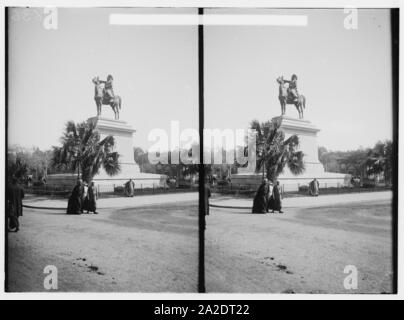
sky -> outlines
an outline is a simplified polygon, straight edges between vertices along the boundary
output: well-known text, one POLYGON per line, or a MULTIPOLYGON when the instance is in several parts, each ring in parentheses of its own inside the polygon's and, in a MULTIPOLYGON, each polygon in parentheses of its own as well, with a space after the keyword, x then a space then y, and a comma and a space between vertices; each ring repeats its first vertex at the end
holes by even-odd
MULTIPOLYGON (((25 21, 19 18, 18 12, 11 12, 9 39, 9 143, 28 147, 37 146, 44 149, 57 144, 68 119, 80 122, 96 115, 92 78, 97 75, 104 81, 109 73, 114 76, 114 93, 122 97, 122 106, 120 118, 133 126, 136 131, 134 135, 134 145, 147 148, 153 143, 148 141, 148 134, 154 128, 169 129, 171 120, 178 120, 184 128, 198 128, 198 67, 197 26, 191 26, 111 26, 108 19, 110 13, 155 13, 157 10, 99 9, 58 9, 58 30, 47 30, 43 28, 42 21, 34 18, 33 10, 43 14, 43 9, 21 9, 20 11, 31 10, 31 20, 25 21)), ((195 13, 196 9, 158 10, 158 12, 195 13)), ((113 112, 109 106, 103 106, 102 115, 112 118, 113 112)))
MULTIPOLYGON (((198 129, 198 35, 196 26, 113 26, 108 24, 108 14, 113 13, 196 13, 195 9, 58 9, 58 30, 46 30, 43 26, 43 9, 12 9, 9 24, 9 100, 8 109, 9 143, 28 147, 35 146, 45 149, 57 144, 67 120, 82 121, 97 114, 93 97, 94 89, 91 79, 97 75, 104 80, 108 74, 114 75, 114 92, 122 97, 121 119, 135 127, 134 145, 147 149, 153 144, 146 138, 154 127, 169 130, 171 121, 179 121, 181 130, 188 128, 198 129)), ((296 27, 254 26, 204 26, 205 80, 205 127, 211 129, 246 128, 252 119, 266 121, 280 114, 276 78, 282 74, 288 80, 293 73, 298 75, 298 90, 307 97, 305 118, 321 129, 318 135, 318 143, 330 150, 350 150, 374 145, 377 141, 392 138, 391 66, 389 10, 375 10, 359 9, 358 30, 345 30, 343 23, 346 15, 342 9, 324 10, 214 10, 205 12, 236 13, 304 14, 308 16, 308 25, 296 27)), ((293 106, 288 105, 286 114, 296 117, 297 113, 293 106)), ((112 117, 112 112, 108 106, 103 106, 103 116, 112 117)))
MULTIPOLYGON (((298 75, 298 91, 306 97, 305 119, 310 121, 321 130, 318 134, 318 144, 330 150, 351 150, 360 147, 372 146, 379 140, 392 139, 391 58, 390 23, 389 10, 359 10, 357 30, 346 30, 343 23, 346 16, 342 9, 322 10, 248 10, 234 10, 219 11, 240 14, 251 13, 287 14, 308 15, 308 26, 226 26, 209 26, 205 28, 205 126, 217 128, 246 128, 252 119, 257 119, 263 122, 280 115, 281 110, 278 98, 278 85, 275 79, 282 74, 288 80, 292 74, 298 75)), ((297 112, 294 106, 288 104, 286 114, 297 118, 297 112)), ((211 13, 219 10, 210 10, 211 13)))

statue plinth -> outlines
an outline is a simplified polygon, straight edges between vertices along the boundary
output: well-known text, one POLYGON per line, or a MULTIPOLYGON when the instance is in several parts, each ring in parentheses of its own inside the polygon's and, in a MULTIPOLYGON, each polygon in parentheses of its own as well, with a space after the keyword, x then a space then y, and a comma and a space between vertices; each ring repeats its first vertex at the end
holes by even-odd
POLYGON ((280 121, 280 128, 284 133, 286 139, 293 135, 299 135, 299 146, 298 150, 302 151, 304 154, 304 162, 307 164, 315 164, 321 166, 317 171, 324 171, 323 167, 318 158, 317 133, 321 130, 318 128, 309 121, 305 119, 298 119, 286 116, 272 117, 272 121, 280 121))
POLYGON ((106 186, 113 185, 117 186, 122 185, 130 179, 134 180, 136 188, 161 187, 165 185, 165 176, 157 174, 141 173, 138 165, 134 160, 133 134, 137 131, 130 125, 124 121, 96 116, 88 119, 87 121, 95 124, 95 128, 100 134, 100 138, 102 139, 109 135, 113 136, 115 140, 115 144, 114 151, 118 152, 121 169, 120 173, 114 176, 108 176, 102 167, 98 174, 93 179, 97 184, 106 186))
POLYGON ((97 116, 95 117, 90 117, 87 121, 95 124, 95 128, 100 134, 101 140, 107 136, 112 135, 115 140, 115 151, 119 152, 120 157, 119 162, 123 164, 133 165, 137 167, 136 171, 140 172, 139 168, 134 160, 133 143, 133 133, 137 131, 132 128, 132 126, 125 122, 120 120, 116 120, 97 116))
MULTIPOLYGON (((321 189, 326 186, 333 187, 347 185, 349 184, 349 175, 336 173, 325 172, 323 165, 319 161, 318 155, 317 134, 320 130, 316 126, 306 119, 299 119, 282 115, 271 119, 280 122, 280 128, 284 133, 286 139, 295 134, 299 136, 299 145, 298 150, 303 151, 304 157, 305 171, 300 175, 293 175, 286 166, 283 172, 278 178, 285 191, 297 191, 299 186, 306 185, 315 178, 319 181, 321 189)), ((250 185, 256 187, 261 183, 262 177, 262 173, 256 173, 247 169, 251 166, 238 171, 239 173, 231 176, 232 184, 239 185, 250 185)))

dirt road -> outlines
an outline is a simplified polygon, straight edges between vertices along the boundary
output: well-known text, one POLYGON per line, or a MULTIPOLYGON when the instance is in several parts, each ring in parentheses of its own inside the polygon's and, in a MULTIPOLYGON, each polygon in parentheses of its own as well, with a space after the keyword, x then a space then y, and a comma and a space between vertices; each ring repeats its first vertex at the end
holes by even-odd
POLYGON ((142 207, 127 209, 101 209, 99 215, 85 214, 78 216, 66 215, 61 211, 25 209, 21 222, 21 230, 17 233, 9 233, 9 291, 45 291, 43 284, 45 275, 43 272, 46 265, 55 265, 58 271, 58 291, 103 292, 197 292, 198 258, 197 205, 194 201, 184 203, 142 207))
MULTIPOLYGON (((250 214, 249 210, 211 208, 211 213, 207 218, 206 242, 205 246, 206 288, 208 292, 305 293, 373 293, 392 292, 391 194, 379 194, 357 195, 354 202, 346 203, 346 199, 354 200, 353 196, 326 196, 313 199, 286 199, 285 214, 250 214), (344 288, 344 268, 348 265, 356 266, 358 273, 358 290, 348 290, 344 288)), ((9 282, 9 291, 45 291, 43 284, 45 265, 55 265, 58 271, 58 291, 91 292, 197 292, 198 266, 198 211, 197 202, 186 199, 182 202, 151 205, 135 200, 128 200, 139 204, 135 207, 111 209, 105 204, 99 215, 70 216, 61 211, 25 209, 20 232, 8 234, 9 282)), ((227 198, 223 202, 227 205, 235 201, 227 198)))
POLYGON ((206 287, 209 292, 302 293, 386 293, 392 291, 392 250, 391 227, 392 218, 391 199, 371 201, 371 197, 366 201, 358 201, 354 203, 338 203, 334 205, 298 208, 285 208, 285 214, 250 214, 247 210, 224 209, 213 208, 207 220, 206 245, 206 287), (354 265, 358 272, 358 290, 347 290, 344 286, 344 279, 349 275, 344 273, 344 268, 348 265, 354 265))

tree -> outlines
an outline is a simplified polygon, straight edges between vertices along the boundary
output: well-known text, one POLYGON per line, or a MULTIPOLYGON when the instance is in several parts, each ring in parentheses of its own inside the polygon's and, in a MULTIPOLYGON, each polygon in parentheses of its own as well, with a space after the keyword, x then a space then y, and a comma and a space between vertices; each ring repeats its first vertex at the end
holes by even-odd
POLYGON ((30 155, 30 159, 29 166, 32 171, 35 172, 35 176, 38 180, 41 177, 46 177, 48 172, 48 168, 51 160, 52 154, 51 150, 42 151, 37 147, 35 147, 30 155))
POLYGON ((384 142, 378 141, 373 148, 368 151, 366 164, 367 166, 367 174, 379 175, 384 172, 385 182, 391 182, 392 174, 392 160, 393 162, 392 141, 386 141, 384 142))
POLYGON ((362 178, 368 178, 368 175, 372 176, 376 176, 383 173, 387 183, 391 183, 392 177, 393 149, 392 141, 388 140, 383 142, 377 142, 373 148, 366 148, 360 147, 356 150, 344 151, 327 151, 327 149, 323 147, 318 148, 320 162, 325 166, 326 171, 333 172, 338 172, 351 174, 354 176, 359 176, 362 178))
POLYGON ((11 155, 14 160, 19 159, 20 163, 26 165, 26 175, 33 175, 34 179, 39 179, 47 175, 50 161, 51 157, 51 150, 47 150, 43 151, 37 147, 27 148, 16 145, 11 145, 8 149, 9 156, 11 155))
POLYGON ((364 149, 360 149, 351 151, 344 152, 340 152, 341 155, 339 159, 337 159, 338 162, 343 169, 344 173, 353 174, 351 175, 357 176, 364 177, 366 166, 366 162, 368 158, 367 155, 368 151, 364 149))
POLYGON ((62 147, 53 147, 52 167, 65 167, 71 172, 77 172, 79 177, 81 173, 82 179, 89 182, 97 174, 102 166, 108 175, 114 175, 120 172, 120 165, 118 161, 119 156, 117 152, 113 152, 115 142, 114 137, 110 135, 101 140, 99 132, 95 128, 95 124, 84 122, 77 124, 70 120, 66 125, 65 131, 61 138, 62 147))
POLYGON ((301 174, 305 169, 302 152, 297 150, 299 143, 299 139, 297 135, 293 135, 285 140, 284 133, 279 129, 281 124, 277 121, 272 122, 268 121, 260 124, 256 119, 251 122, 251 128, 257 132, 257 172, 261 170, 265 172, 266 177, 272 181, 276 181, 278 177, 283 171, 286 165, 290 169, 291 173, 295 175, 301 174))
POLYGON ((23 180, 27 176, 28 170, 27 166, 18 155, 14 154, 8 154, 7 173, 9 181, 12 177, 18 178, 16 179, 23 180))

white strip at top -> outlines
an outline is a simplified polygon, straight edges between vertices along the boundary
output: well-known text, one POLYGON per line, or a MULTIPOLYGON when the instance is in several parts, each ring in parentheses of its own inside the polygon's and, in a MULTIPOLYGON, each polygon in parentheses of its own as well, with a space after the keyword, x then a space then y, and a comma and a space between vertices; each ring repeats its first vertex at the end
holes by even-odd
POLYGON ((308 22, 308 17, 305 15, 287 15, 265 14, 205 14, 201 15, 195 14, 109 14, 109 21, 110 25, 123 25, 152 26, 161 25, 182 26, 197 25, 220 26, 307 26, 308 22))

